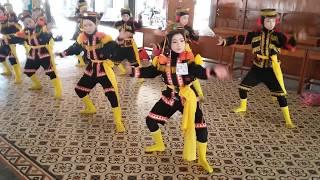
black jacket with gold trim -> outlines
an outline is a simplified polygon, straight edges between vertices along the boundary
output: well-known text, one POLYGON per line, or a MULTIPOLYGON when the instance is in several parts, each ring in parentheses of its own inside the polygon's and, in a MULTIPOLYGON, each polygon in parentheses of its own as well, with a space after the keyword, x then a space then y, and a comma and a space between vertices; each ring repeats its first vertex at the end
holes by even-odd
POLYGON ((269 61, 264 61, 257 57, 254 60, 254 64, 260 67, 271 67, 271 61, 270 57, 273 55, 277 55, 281 52, 280 51, 281 48, 290 50, 294 48, 296 45, 296 41, 293 37, 289 38, 284 34, 281 32, 273 30, 272 31, 264 29, 261 29, 263 30, 252 32, 248 32, 247 35, 241 35, 230 37, 225 38, 224 46, 234 45, 232 44, 244 45, 251 44, 253 54, 265 56, 269 57, 269 61))
POLYGON ((76 42, 64 51, 61 54, 62 57, 72 55, 79 55, 83 50, 85 53, 86 57, 89 61, 89 63, 85 70, 85 74, 89 76, 94 76, 98 77, 105 76, 106 74, 104 70, 103 65, 100 61, 109 60, 107 59, 115 61, 118 59, 117 58, 116 54, 120 47, 119 46, 116 42, 112 40, 112 37, 106 34, 101 32, 97 32, 91 35, 85 34, 87 33, 82 32, 78 37, 76 42))
MULTIPOLYGON (((8 24, 6 21, 5 23, 1 23, 0 27, 1 29, 0 28, 0 32, 3 36, 3 39, 5 39, 9 38, 9 36, 18 32, 22 29, 21 28, 20 24, 17 23, 13 24, 8 24)), ((0 51, 0 56, 5 57, 9 54, 10 50, 9 44, 4 44, 4 45, 0 47, 1 48, 0 51)))
POLYGON ((117 21, 114 25, 114 27, 120 31, 123 30, 130 32, 133 34, 134 34, 136 30, 141 28, 142 26, 142 21, 138 21, 138 22, 134 20, 130 19, 130 20, 126 22, 122 20, 121 21, 117 21))
POLYGON ((11 24, 7 23, 9 22, 3 22, 5 23, 1 23, 0 29, 0 33, 4 35, 8 35, 15 34, 15 33, 20 31, 22 29, 19 23, 11 24))
POLYGON ((194 58, 192 52, 186 52, 179 54, 172 52, 170 57, 166 58, 168 62, 161 62, 159 56, 155 57, 151 65, 147 67, 137 67, 133 68, 133 72, 131 75, 132 77, 143 78, 154 78, 161 75, 163 82, 167 85, 175 88, 176 92, 178 92, 179 88, 190 84, 197 78, 202 79, 208 79, 215 74, 212 68, 205 68, 195 63, 194 58), (176 73, 177 69, 177 64, 187 64, 188 71, 186 75, 179 75, 176 73))
POLYGON ((30 29, 26 28, 21 31, 18 32, 14 35, 9 35, 11 36, 7 39, 7 43, 12 44, 22 44, 27 43, 28 47, 30 47, 30 49, 28 53, 27 58, 31 59, 35 59, 37 54, 40 59, 48 57, 50 57, 49 51, 47 46, 49 45, 50 41, 52 38, 52 33, 44 31, 42 31, 42 28, 37 27, 34 29, 30 29))

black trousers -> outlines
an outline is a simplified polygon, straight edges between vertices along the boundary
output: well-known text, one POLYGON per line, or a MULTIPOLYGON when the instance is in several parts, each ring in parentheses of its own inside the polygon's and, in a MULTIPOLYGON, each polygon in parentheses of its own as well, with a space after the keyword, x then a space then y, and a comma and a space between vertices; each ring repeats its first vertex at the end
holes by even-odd
POLYGON ((287 106, 287 102, 285 96, 285 95, 274 73, 272 68, 261 68, 254 65, 252 67, 241 83, 239 89, 240 98, 242 99, 246 99, 247 97, 247 91, 261 83, 265 84, 267 87, 272 93, 272 95, 277 97, 280 106, 283 107, 287 106))
POLYGON ((113 108, 118 107, 118 99, 116 95, 115 91, 110 81, 107 76, 96 77, 95 73, 91 76, 84 74, 77 84, 75 88, 75 90, 77 94, 80 98, 82 98, 89 94, 91 90, 95 87, 95 85, 99 83, 103 87, 105 94, 107 97, 112 107, 113 108))
MULTIPOLYGON (((127 61, 131 63, 130 64, 137 67, 138 65, 138 63, 137 58, 135 54, 134 47, 133 48, 131 41, 130 43, 129 41, 128 47, 122 47, 118 50, 117 55, 117 59, 121 61, 125 60, 129 60, 127 61), (130 44, 131 43, 131 46, 130 44)), ((133 39, 132 41, 134 41, 133 39)))
POLYGON ((26 61, 24 73, 29 77, 30 77, 36 73, 36 71, 41 67, 39 66, 43 67, 44 70, 46 74, 47 75, 51 78, 49 79, 54 79, 56 78, 56 74, 53 68, 53 66, 51 62, 50 56, 42 58, 39 58, 38 54, 37 56, 36 54, 35 59, 33 59, 27 58, 27 61, 26 61))
MULTIPOLYGON (((159 128, 158 124, 160 124, 164 125, 173 114, 177 111, 183 112, 183 108, 184 108, 179 95, 176 93, 171 93, 171 97, 169 96, 165 96, 168 94, 168 90, 165 90, 162 95, 161 99, 156 103, 146 118, 146 123, 150 131, 153 132, 157 131, 159 128)), ((195 125, 196 131, 197 141, 204 143, 207 142, 208 132, 205 120, 203 118, 203 114, 200 108, 198 102, 195 117, 195 125)))

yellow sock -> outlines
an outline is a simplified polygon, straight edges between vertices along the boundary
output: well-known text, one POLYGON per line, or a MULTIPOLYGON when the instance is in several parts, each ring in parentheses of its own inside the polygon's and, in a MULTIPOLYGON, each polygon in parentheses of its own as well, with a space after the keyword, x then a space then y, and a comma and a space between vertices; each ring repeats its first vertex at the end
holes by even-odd
POLYGON ((126 69, 123 64, 120 63, 118 66, 120 73, 120 75, 122 75, 126 74, 126 69))
POLYGON ((51 80, 53 87, 54 85, 55 97, 56 99, 60 99, 62 95, 62 87, 60 79, 57 77, 56 78, 51 80))
POLYGON ((36 74, 33 74, 30 78, 32 82, 32 86, 28 89, 33 90, 38 90, 42 89, 42 87, 40 81, 37 77, 36 74))
POLYGON ((244 112, 246 112, 247 108, 247 99, 241 99, 240 104, 240 106, 235 109, 234 110, 235 113, 244 112))
POLYGON ((125 130, 125 128, 122 121, 122 116, 121 109, 120 107, 117 107, 112 109, 113 110, 114 120, 116 127, 116 131, 119 132, 124 132, 125 130))
POLYGON ((86 96, 82 98, 82 102, 83 101, 85 105, 85 109, 80 111, 81 114, 91 114, 96 113, 96 109, 93 103, 87 94, 86 96))
POLYGON ((22 82, 21 75, 22 77, 20 65, 19 64, 15 64, 14 66, 13 64, 13 69, 15 73, 15 83, 20 84, 22 82))
POLYGON ((150 146, 145 147, 145 152, 157 152, 155 151, 161 152, 165 150, 165 146, 163 141, 162 134, 160 129, 156 130, 158 131, 152 132, 151 131, 152 137, 152 138, 155 144, 150 146))
POLYGON ((208 173, 212 173, 213 171, 213 169, 209 164, 206 158, 207 144, 208 143, 202 143, 197 141, 197 147, 199 159, 198 160, 198 164, 204 168, 208 173))
POLYGON ((295 126, 292 122, 290 115, 288 106, 284 107, 281 108, 285 121, 287 129, 288 128, 295 128, 295 126))
POLYGON ((7 60, 3 61, 2 63, 4 67, 4 72, 1 73, 2 75, 9 76, 12 74, 9 66, 7 62, 5 61, 7 60))

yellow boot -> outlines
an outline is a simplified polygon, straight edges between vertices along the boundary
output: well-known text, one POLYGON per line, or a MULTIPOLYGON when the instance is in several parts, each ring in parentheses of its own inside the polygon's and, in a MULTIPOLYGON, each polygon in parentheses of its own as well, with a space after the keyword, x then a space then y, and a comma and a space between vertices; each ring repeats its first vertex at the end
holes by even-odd
POLYGON ((155 144, 150 146, 145 147, 145 152, 154 152, 156 151, 161 152, 165 150, 165 147, 162 136, 161 131, 159 128, 157 131, 153 132, 151 132, 153 141, 155 142, 155 144))
POLYGON ((201 82, 197 79, 193 81, 193 86, 195 89, 199 97, 199 100, 203 102, 204 100, 204 96, 200 83, 201 82))
POLYGON ((79 63, 75 66, 80 67, 84 67, 85 65, 85 63, 82 55, 77 55, 77 56, 79 63))
POLYGON ((86 96, 82 98, 83 101, 85 105, 85 109, 80 111, 81 114, 91 114, 96 113, 96 109, 93 103, 87 94, 86 96))
POLYGON ((145 82, 144 81, 144 78, 138 78, 138 82, 141 83, 145 82))
POLYGON ((13 64, 13 69, 15 73, 15 82, 16 84, 20 84, 22 82, 21 75, 22 77, 20 65, 19 64, 15 64, 14 66, 13 64))
POLYGON ((42 89, 42 87, 40 81, 37 77, 36 74, 34 74, 29 78, 31 78, 32 84, 32 86, 28 89, 31 90, 38 90, 42 89))
POLYGON ((5 61, 2 62, 2 63, 4 67, 4 72, 1 73, 2 75, 9 76, 12 74, 9 66, 7 62, 5 61))
POLYGON ((208 143, 202 143, 197 141, 198 156, 199 156, 198 160, 198 164, 204 168, 208 173, 212 173, 213 171, 213 169, 209 164, 206 158, 207 144, 208 143))
POLYGON ((122 122, 122 118, 121 109, 120 107, 117 107, 112 109, 114 117, 114 121, 116 126, 116 131, 119 132, 124 132, 125 130, 125 128, 122 122))
POLYGON ((289 111, 288 106, 284 107, 281 108, 286 124, 286 127, 289 128, 295 128, 295 125, 292 123, 289 111))
POLYGON ((235 113, 244 112, 246 112, 247 108, 247 99, 241 99, 240 106, 233 110, 235 113))
POLYGON ((122 63, 121 62, 118 66, 118 67, 120 74, 121 75, 125 75, 127 73, 126 70, 126 69, 122 63))
POLYGON ((60 79, 57 77, 56 78, 51 80, 52 84, 54 88, 55 93, 55 97, 56 99, 60 99, 62 95, 62 87, 60 79))

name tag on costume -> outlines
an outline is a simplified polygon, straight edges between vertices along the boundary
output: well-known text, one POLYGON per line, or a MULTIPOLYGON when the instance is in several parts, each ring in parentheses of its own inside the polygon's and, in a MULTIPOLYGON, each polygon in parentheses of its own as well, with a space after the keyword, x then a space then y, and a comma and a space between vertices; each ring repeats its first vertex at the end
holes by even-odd
POLYGON ((177 63, 176 70, 176 74, 179 75, 188 75, 189 74, 188 71, 188 64, 186 63, 177 63))

